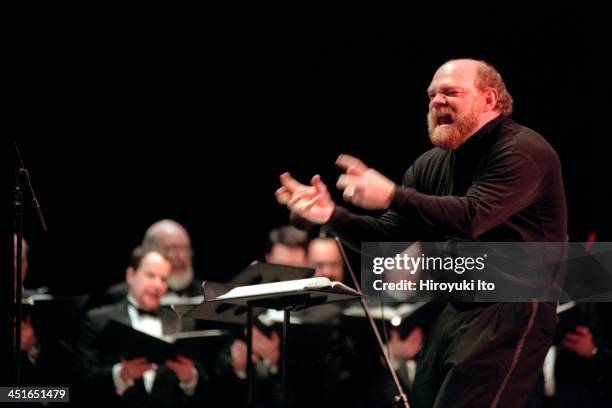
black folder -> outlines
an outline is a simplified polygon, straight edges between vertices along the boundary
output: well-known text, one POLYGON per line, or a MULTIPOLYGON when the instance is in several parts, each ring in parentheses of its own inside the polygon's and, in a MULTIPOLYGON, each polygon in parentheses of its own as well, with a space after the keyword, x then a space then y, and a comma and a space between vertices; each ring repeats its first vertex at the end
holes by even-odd
POLYGON ((39 341, 43 342, 52 341, 59 338, 72 343, 78 338, 80 323, 85 305, 88 300, 88 295, 60 296, 54 296, 48 293, 43 293, 32 291, 25 291, 22 299, 23 315, 24 320, 30 318, 39 341))
POLYGON ((555 335, 553 340, 553 344, 561 344, 564 338, 567 333, 576 333, 576 327, 580 325, 584 326, 588 326, 588 320, 583 308, 580 303, 568 302, 569 303, 562 304, 557 307, 557 325, 555 331, 555 335))
POLYGON ((152 336, 112 319, 105 327, 99 337, 97 346, 121 355, 125 359, 133 359, 139 357, 145 357, 150 363, 163 364, 166 360, 175 359, 178 354, 196 361, 201 359, 203 350, 207 350, 209 355, 214 353, 216 355, 213 350, 220 350, 227 339, 225 331, 217 330, 205 330, 186 332, 181 332, 160 337, 152 336))

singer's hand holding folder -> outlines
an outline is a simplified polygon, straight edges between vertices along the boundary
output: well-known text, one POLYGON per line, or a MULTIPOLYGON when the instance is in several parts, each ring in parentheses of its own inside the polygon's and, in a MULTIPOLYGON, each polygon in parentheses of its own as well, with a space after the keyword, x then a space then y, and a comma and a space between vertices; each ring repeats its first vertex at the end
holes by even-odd
POLYGON ((111 320, 104 329, 98 340, 100 347, 120 353, 124 359, 131 359, 144 356, 149 362, 163 364, 166 360, 173 359, 180 355, 197 360, 203 350, 212 350, 221 346, 226 339, 226 333, 219 330, 206 330, 176 333, 157 337, 149 335, 117 321, 111 320))

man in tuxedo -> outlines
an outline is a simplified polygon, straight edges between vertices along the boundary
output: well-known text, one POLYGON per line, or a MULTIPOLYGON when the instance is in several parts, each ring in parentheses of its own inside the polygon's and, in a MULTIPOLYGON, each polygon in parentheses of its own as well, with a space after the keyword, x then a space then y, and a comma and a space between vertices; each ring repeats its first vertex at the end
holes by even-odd
POLYGON ((160 301, 168 289, 168 281, 172 268, 171 260, 162 253, 148 247, 139 247, 134 251, 131 264, 126 271, 128 293, 125 299, 115 304, 91 310, 86 314, 79 342, 79 353, 83 384, 83 396, 89 404, 104 406, 149 406, 153 407, 178 406, 189 406, 197 404, 205 378, 202 370, 191 360, 182 356, 177 356, 176 360, 167 360, 164 365, 158 366, 141 357, 130 359, 124 359, 120 352, 102 346, 99 340, 106 325, 113 319, 152 336, 175 333, 183 329, 182 323, 170 310, 160 309, 160 301))
MULTIPOLYGON (((193 262, 193 250, 190 236, 185 227, 176 221, 169 219, 163 219, 152 224, 145 232, 142 243, 142 247, 149 247, 165 253, 171 262, 172 267, 168 283, 167 300, 176 297, 193 297, 202 295, 201 286, 202 282, 194 277, 193 262)), ((104 297, 103 304, 110 304, 124 299, 127 293, 127 282, 121 282, 111 287, 104 297)))
MULTIPOLYGON (((27 301, 24 305, 21 327, 20 348, 20 386, 70 386, 76 373, 76 357, 71 342, 71 336, 64 330, 57 330, 57 327, 50 322, 51 317, 55 317, 49 309, 52 305, 43 303, 35 303, 34 298, 38 295, 47 295, 48 288, 28 289, 24 287, 22 298, 27 301)), ((29 264, 28 260, 29 246, 26 240, 22 238, 23 254, 21 261, 22 267, 22 282, 26 281, 29 264)), ((16 245, 18 237, 14 236, 14 266, 16 271, 17 263, 16 245)), ((64 315, 64 319, 69 319, 64 315)))
POLYGON ((612 304, 607 302, 584 302, 577 305, 583 323, 576 326, 564 334, 555 363, 555 377, 557 401, 557 407, 563 408, 581 405, 587 407, 597 407, 612 406, 612 375, 610 371, 610 364, 612 360, 612 304))
MULTIPOLYGON (((256 324, 253 328, 253 355, 257 380, 253 399, 256 407, 275 407, 282 406, 280 382, 281 334, 276 330, 271 330, 269 334, 263 333, 256 324)), ((290 225, 286 225, 272 229, 268 236, 265 254, 265 259, 267 263, 298 267, 307 267, 306 246, 308 242, 308 234, 290 225)), ((243 396, 238 394, 246 394, 245 385, 247 366, 247 343, 241 339, 234 339, 229 348, 229 352, 224 353, 218 366, 227 388, 238 389, 242 392, 234 394, 239 399, 243 396)), ((236 400, 233 404, 238 404, 242 401, 236 400)))
MULTIPOLYGON (((306 250, 306 245, 308 241, 308 234, 290 225, 286 225, 270 230, 265 256, 266 262, 281 265, 300 267, 307 267, 306 250)), ((263 333, 255 326, 253 332, 253 344, 255 357, 258 364, 258 373, 263 373, 266 377, 271 373, 277 373, 280 356, 280 335, 273 330, 269 336, 263 333)), ((239 378, 246 378, 246 369, 247 365, 246 356, 247 344, 242 340, 235 340, 231 347, 231 359, 232 367, 239 378)))
POLYGON ((343 282, 344 278, 344 263, 336 241, 330 237, 319 237, 312 240, 308 246, 308 262, 311 267, 315 269, 314 277, 326 277, 333 281, 343 282))
POLYGON ((265 255, 266 262, 282 265, 300 267, 305 267, 308 265, 306 257, 306 248, 308 241, 308 234, 290 225, 285 225, 273 229, 269 232, 265 255))

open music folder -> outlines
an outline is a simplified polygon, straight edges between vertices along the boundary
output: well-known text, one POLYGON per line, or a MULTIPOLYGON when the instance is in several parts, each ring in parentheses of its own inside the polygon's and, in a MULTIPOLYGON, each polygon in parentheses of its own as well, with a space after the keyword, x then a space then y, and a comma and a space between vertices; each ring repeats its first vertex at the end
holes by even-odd
POLYGON ((178 354, 196 360, 200 359, 203 350, 219 350, 227 339, 226 332, 219 330, 205 330, 180 332, 159 337, 149 335, 112 319, 104 328, 97 345, 107 350, 115 350, 121 353, 123 358, 128 359, 144 357, 150 362, 161 364, 170 359, 175 359, 178 354))
MULTIPOLYGON (((238 324, 246 324, 246 307, 234 302, 212 301, 215 297, 237 287, 256 286, 260 284, 264 284, 302 279, 314 275, 314 270, 310 268, 293 267, 254 261, 229 282, 225 283, 204 282, 203 295, 207 292, 206 300, 201 296, 172 304, 172 308, 179 316, 210 321, 238 324)), ((252 311, 254 317, 260 314, 266 309, 259 307, 254 307, 252 311)))
POLYGON ((307 295, 309 300, 314 301, 315 304, 347 300, 360 297, 360 293, 340 282, 334 282, 325 277, 318 277, 254 285, 240 286, 228 289, 225 293, 220 294, 213 298, 206 297, 206 282, 204 288, 206 301, 213 302, 226 302, 236 304, 247 305, 251 302, 263 299, 273 299, 298 295, 307 295))

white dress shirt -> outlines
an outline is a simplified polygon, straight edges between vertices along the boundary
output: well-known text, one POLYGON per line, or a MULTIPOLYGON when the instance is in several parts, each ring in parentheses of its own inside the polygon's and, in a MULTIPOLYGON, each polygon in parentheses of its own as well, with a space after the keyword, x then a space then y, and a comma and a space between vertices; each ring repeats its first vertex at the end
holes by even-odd
MULTIPOLYGON (((162 318, 146 314, 140 314, 137 309, 138 304, 132 296, 128 294, 128 314, 133 328, 149 335, 156 337, 161 338, 163 334, 162 318)), ((118 363, 113 366, 112 373, 116 391, 118 395, 123 395, 127 389, 134 385, 134 380, 125 381, 121 378, 120 374, 122 367, 122 363, 118 363)), ((157 366, 155 364, 153 368, 143 373, 143 380, 145 389, 147 393, 151 392, 155 379, 157 366)), ((197 384, 197 371, 194 367, 195 374, 194 381, 187 383, 180 382, 179 385, 186 395, 193 395, 197 384)))

